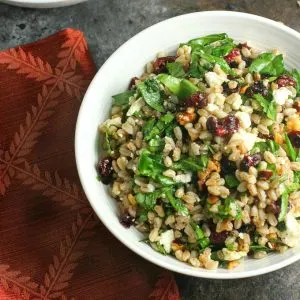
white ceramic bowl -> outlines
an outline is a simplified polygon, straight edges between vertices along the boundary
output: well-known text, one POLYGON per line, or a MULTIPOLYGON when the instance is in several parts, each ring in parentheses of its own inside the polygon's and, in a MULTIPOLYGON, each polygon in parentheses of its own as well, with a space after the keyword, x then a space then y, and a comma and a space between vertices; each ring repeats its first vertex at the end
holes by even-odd
POLYGON ((288 265, 300 259, 300 249, 291 249, 282 254, 272 254, 260 260, 247 259, 238 267, 232 270, 219 269, 213 271, 195 268, 168 256, 164 256, 156 252, 140 241, 142 236, 135 228, 125 229, 118 221, 118 212, 116 201, 109 196, 104 185, 96 179, 97 175, 95 165, 98 159, 97 130, 99 124, 105 120, 108 116, 111 105, 111 96, 127 89, 131 77, 142 74, 146 63, 154 58, 158 51, 174 51, 179 43, 197 37, 214 33, 226 32, 229 36, 241 41, 250 41, 250 44, 260 48, 278 48, 286 54, 285 61, 289 67, 300 67, 300 34, 280 23, 254 15, 233 12, 217 11, 188 14, 169 19, 150 27, 133 37, 118 49, 106 62, 97 73, 88 90, 82 103, 77 122, 75 146, 77 167, 84 190, 93 208, 101 220, 111 233, 130 249, 146 259, 164 268, 187 275, 210 278, 225 279, 248 277, 270 272, 288 265))
POLYGON ((77 4, 81 2, 88 1, 86 0, 2 0, 0 2, 16 6, 26 7, 37 8, 52 8, 57 7, 68 6, 77 4))

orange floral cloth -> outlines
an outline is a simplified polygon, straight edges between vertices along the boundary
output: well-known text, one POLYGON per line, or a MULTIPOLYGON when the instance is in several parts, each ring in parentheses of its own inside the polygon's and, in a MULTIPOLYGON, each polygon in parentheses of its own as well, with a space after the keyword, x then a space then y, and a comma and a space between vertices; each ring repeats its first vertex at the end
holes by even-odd
POLYGON ((40 41, 0 52, 0 299, 135 299, 160 299, 179 300, 179 293, 171 272, 162 273, 160 280, 155 284, 161 270, 132 253, 113 237, 95 216, 86 199, 79 183, 74 158, 74 131, 77 114, 83 95, 96 70, 90 55, 82 31, 67 29, 40 41))

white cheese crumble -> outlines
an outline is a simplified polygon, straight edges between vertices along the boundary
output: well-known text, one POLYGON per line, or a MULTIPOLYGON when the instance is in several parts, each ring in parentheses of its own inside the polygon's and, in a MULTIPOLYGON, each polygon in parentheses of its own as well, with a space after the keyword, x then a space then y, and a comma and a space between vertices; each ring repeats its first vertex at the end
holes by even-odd
POLYGON ((276 104, 280 105, 284 105, 286 100, 287 100, 289 96, 292 96, 292 92, 288 89, 286 87, 282 87, 273 91, 273 96, 276 103, 276 104))
POLYGON ((132 103, 129 109, 126 114, 126 116, 131 116, 136 112, 140 111, 140 110, 145 104, 144 100, 141 98, 139 98, 139 99, 132 103))
POLYGON ((167 253, 170 253, 171 249, 171 245, 174 239, 175 239, 173 230, 169 230, 165 232, 164 232, 161 234, 159 242, 164 248, 167 253))
POLYGON ((214 72, 209 72, 205 73, 205 79, 209 86, 212 87, 218 86, 222 85, 223 82, 227 80, 226 79, 220 76, 214 72))
POLYGON ((229 261, 238 260, 243 257, 247 256, 247 253, 243 251, 231 251, 226 248, 223 248, 222 251, 224 256, 224 260, 225 260, 229 261))
POLYGON ((241 127, 245 129, 249 128, 251 125, 251 119, 248 113, 244 112, 237 112, 235 115, 239 120, 241 127))
POLYGON ((206 110, 212 113, 213 112, 219 109, 217 105, 210 103, 209 103, 206 108, 206 110))
POLYGON ((242 141, 247 151, 250 151, 253 147, 256 141, 257 137, 255 134, 246 132, 245 130, 241 129, 239 129, 239 131, 233 134, 229 142, 230 143, 235 141, 240 140, 242 141))
POLYGON ((290 247, 295 247, 300 241, 300 225, 297 220, 293 217, 291 213, 288 213, 286 216, 286 231, 281 234, 282 241, 290 247))

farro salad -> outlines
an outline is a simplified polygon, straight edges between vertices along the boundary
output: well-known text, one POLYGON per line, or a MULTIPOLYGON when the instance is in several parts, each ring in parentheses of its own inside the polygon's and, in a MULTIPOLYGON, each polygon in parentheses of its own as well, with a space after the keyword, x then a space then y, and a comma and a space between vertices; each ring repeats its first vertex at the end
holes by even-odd
POLYGON ((297 69, 287 70, 284 65, 283 56, 276 50, 261 52, 245 43, 237 43, 224 32, 197 38, 181 44, 173 57, 165 53, 159 53, 154 61, 148 63, 144 74, 131 80, 128 90, 120 94, 114 95, 110 118, 100 125, 101 141, 101 158, 97 166, 100 178, 104 184, 108 184, 111 195, 118 200, 120 208, 120 221, 126 228, 132 225, 145 234, 144 242, 160 253, 170 255, 195 267, 215 269, 219 266, 232 269, 245 257, 261 258, 272 252, 282 252, 297 245, 300 240, 300 193, 299 189, 300 175, 300 73, 297 69))

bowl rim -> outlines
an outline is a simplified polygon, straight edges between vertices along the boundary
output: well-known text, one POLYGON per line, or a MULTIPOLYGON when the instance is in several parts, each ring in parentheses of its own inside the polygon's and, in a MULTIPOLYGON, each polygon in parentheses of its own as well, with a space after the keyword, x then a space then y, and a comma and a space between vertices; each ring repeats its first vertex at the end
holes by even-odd
POLYGON ((229 271, 225 273, 207 272, 203 272, 202 269, 187 269, 176 266, 136 249, 133 245, 121 236, 116 229, 109 225, 109 221, 99 215, 94 206, 94 201, 92 195, 90 195, 88 187, 83 174, 80 169, 80 164, 79 149, 81 141, 78 139, 81 124, 83 119, 83 107, 90 97, 89 96, 100 75, 105 70, 108 63, 126 47, 141 35, 142 35, 156 27, 165 23, 177 21, 196 15, 215 16, 233 16, 254 21, 259 21, 263 23, 271 25, 277 29, 293 35, 296 39, 300 40, 300 33, 293 29, 279 22, 263 17, 257 15, 240 12, 232 12, 220 10, 221 11, 206 11, 189 13, 169 18, 146 28, 129 39, 114 51, 97 72, 89 86, 80 107, 76 124, 75 133, 75 157, 77 169, 82 186, 89 201, 93 209, 101 221, 110 232, 123 244, 138 255, 160 267, 182 274, 196 277, 212 279, 232 279, 245 278, 265 274, 280 269, 300 260, 300 252, 295 254, 288 258, 258 270, 240 271, 242 272, 232 273, 229 271))

